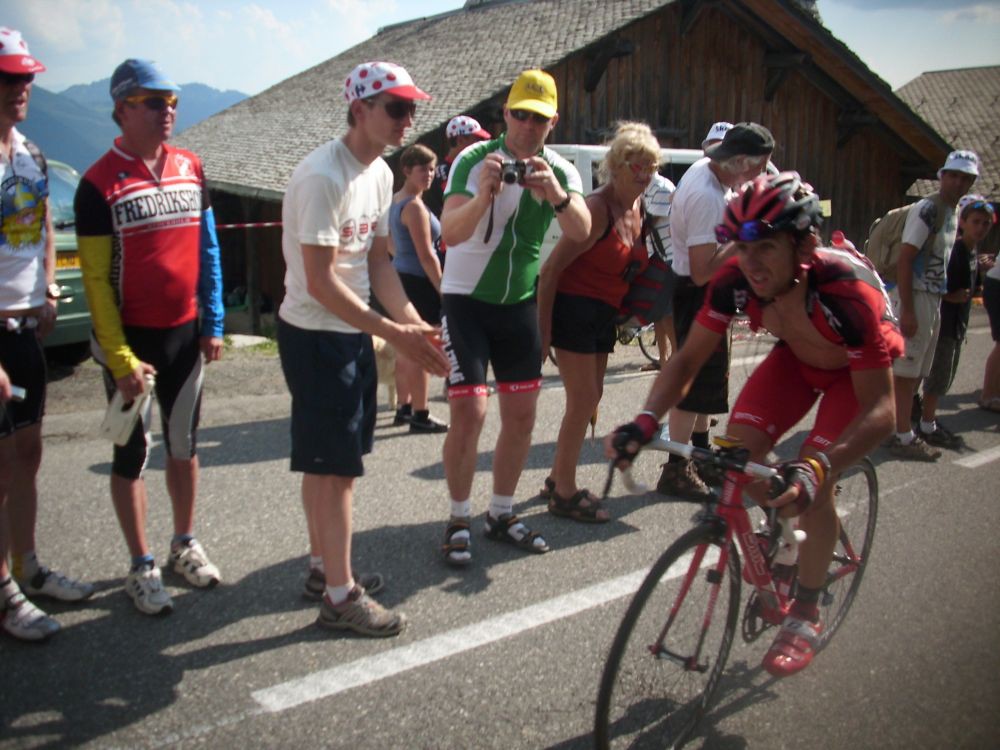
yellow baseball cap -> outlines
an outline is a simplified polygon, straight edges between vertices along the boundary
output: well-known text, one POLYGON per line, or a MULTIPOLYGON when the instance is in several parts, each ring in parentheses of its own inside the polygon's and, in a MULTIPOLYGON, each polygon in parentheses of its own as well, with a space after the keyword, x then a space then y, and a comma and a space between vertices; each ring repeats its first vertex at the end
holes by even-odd
POLYGON ((506 105, 510 109, 525 110, 535 112, 545 117, 552 118, 557 114, 557 91, 555 81, 551 75, 541 70, 532 69, 523 71, 515 81, 510 90, 506 105))

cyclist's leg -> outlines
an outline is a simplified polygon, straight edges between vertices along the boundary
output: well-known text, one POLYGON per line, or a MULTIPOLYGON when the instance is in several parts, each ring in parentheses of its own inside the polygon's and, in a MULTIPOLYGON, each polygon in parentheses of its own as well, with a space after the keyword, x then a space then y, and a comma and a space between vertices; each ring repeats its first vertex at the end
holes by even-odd
MULTIPOLYGON (((839 523, 833 498, 834 482, 825 482, 813 504, 799 519, 799 526, 808 536, 799 549, 799 584, 807 587, 820 588, 826 583, 826 576, 838 537, 839 523)), ((814 426, 800 450, 800 456, 813 455, 826 449, 836 441, 847 426, 854 419, 858 408, 849 372, 846 368, 833 374, 813 370, 815 385, 823 391, 814 426)))

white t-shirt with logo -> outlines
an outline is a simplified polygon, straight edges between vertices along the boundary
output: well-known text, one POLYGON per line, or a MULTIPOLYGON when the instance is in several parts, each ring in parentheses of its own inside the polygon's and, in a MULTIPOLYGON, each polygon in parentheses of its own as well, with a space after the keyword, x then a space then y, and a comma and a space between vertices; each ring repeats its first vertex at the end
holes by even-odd
POLYGON ((358 329, 346 323, 309 294, 307 284, 301 245, 307 244, 338 248, 335 269, 337 276, 364 302, 368 302, 370 293, 368 254, 374 238, 387 236, 389 229, 388 214, 392 197, 392 172, 381 157, 367 166, 359 162, 341 140, 337 139, 314 149, 294 170, 285 193, 282 209, 282 250, 287 269, 285 277, 286 294, 279 311, 282 319, 299 328, 357 334, 358 329))
POLYGON ((944 295, 947 291, 947 268, 957 233, 957 213, 954 207, 945 207, 944 216, 938 217, 938 206, 931 200, 926 197, 913 206, 907 214, 902 235, 902 242, 920 249, 913 262, 913 288, 936 294, 944 295), (929 245, 925 249, 924 245, 935 226, 940 226, 940 230, 929 245))
POLYGON ((0 154, 0 199, 2 203, 0 231, 0 310, 8 311, 26 310, 40 305, 45 301, 46 278, 45 266, 46 222, 48 187, 47 179, 25 146, 25 138, 14 128, 12 132, 14 148, 13 161, 8 161, 6 154, 0 154))
POLYGON ((671 215, 671 237, 673 248, 673 271, 680 276, 691 276, 689 248, 706 244, 716 245, 715 228, 723 219, 726 206, 731 191, 723 186, 710 168, 710 158, 704 157, 692 165, 683 176, 673 197, 671 215))

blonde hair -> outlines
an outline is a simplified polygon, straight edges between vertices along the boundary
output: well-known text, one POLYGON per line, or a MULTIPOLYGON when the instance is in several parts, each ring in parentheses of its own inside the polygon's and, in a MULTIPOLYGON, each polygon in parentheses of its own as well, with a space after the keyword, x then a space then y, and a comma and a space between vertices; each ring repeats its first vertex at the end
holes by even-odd
POLYGON ((625 166, 628 161, 636 157, 646 162, 652 162, 658 169, 660 161, 660 146, 648 125, 641 122, 626 121, 617 123, 615 135, 608 144, 609 148, 598 170, 599 181, 607 183, 615 172, 625 166))

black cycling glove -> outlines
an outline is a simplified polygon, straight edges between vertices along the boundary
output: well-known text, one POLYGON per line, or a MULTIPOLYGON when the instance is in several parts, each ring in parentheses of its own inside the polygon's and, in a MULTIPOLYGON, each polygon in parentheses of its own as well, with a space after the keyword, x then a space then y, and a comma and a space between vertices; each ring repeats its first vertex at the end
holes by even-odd
POLYGON ((812 503, 816 499, 817 491, 827 475, 827 468, 822 461, 810 456, 800 459, 784 462, 777 467, 786 484, 786 488, 797 487, 799 492, 794 504, 799 514, 803 513, 812 503))
POLYGON ((630 463, 634 460, 642 446, 648 444, 658 432, 660 427, 659 423, 650 412, 642 412, 631 422, 621 425, 615 429, 613 434, 612 445, 616 452, 618 461, 626 461, 630 463))

